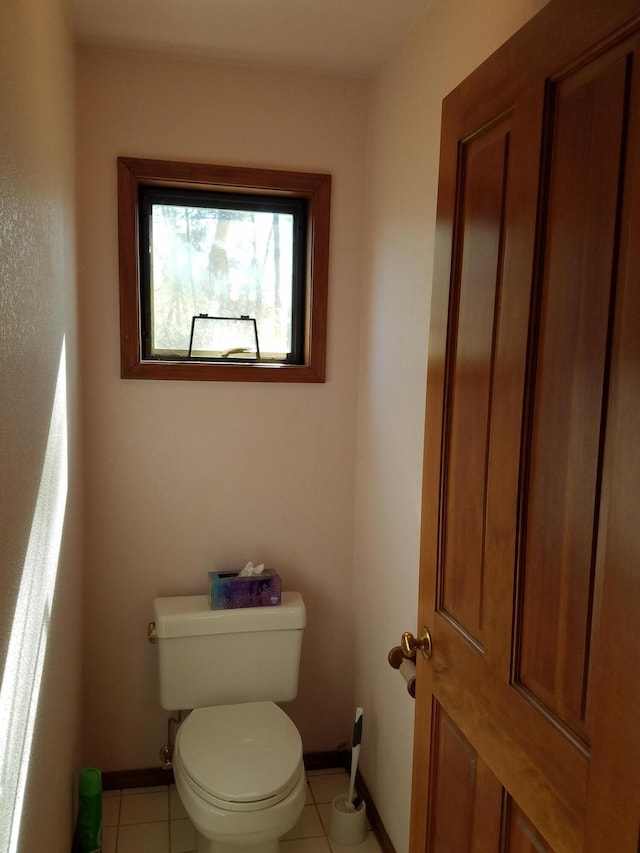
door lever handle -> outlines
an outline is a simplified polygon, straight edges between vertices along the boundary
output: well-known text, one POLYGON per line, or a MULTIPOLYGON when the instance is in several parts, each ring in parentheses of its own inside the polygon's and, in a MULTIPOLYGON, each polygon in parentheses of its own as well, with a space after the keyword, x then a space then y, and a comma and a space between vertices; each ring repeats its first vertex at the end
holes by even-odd
POLYGON ((401 642, 401 647, 403 655, 409 659, 415 659, 417 650, 420 650, 425 659, 430 659, 432 655, 432 642, 430 633, 426 627, 423 627, 417 639, 411 632, 406 632, 402 635, 401 642))

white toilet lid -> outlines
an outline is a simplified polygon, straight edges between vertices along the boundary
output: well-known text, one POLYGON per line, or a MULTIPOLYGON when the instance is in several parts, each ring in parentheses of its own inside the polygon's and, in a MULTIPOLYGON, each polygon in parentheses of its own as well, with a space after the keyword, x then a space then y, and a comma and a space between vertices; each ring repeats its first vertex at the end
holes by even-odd
POLYGON ((181 725, 177 744, 183 768, 202 795, 211 802, 225 804, 232 810, 263 807, 282 800, 294 786, 301 772, 302 756, 302 742, 297 728, 284 712, 272 702, 257 702, 195 709, 181 725))

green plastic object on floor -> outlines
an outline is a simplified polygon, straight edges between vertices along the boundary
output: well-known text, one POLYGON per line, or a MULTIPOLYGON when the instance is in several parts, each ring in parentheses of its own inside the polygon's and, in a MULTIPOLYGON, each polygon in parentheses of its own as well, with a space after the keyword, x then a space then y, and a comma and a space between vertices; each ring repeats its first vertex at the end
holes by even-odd
POLYGON ((86 767, 80 772, 79 783, 78 843, 79 853, 101 853, 102 849, 101 834, 102 812, 102 779, 100 770, 93 767, 86 767))

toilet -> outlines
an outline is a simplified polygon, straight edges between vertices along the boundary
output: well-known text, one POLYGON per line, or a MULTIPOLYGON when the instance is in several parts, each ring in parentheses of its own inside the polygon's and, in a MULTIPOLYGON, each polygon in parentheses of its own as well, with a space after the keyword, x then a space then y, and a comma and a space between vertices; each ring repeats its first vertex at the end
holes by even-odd
POLYGON ((169 711, 192 709, 177 731, 173 755, 174 778, 182 803, 196 829, 210 842, 209 853, 279 853, 279 839, 296 824, 304 806, 306 790, 301 738, 295 725, 276 702, 293 700, 297 692, 302 636, 306 621, 304 602, 298 592, 283 592, 281 605, 225 610, 211 610, 207 595, 158 598, 154 600, 155 626, 157 639, 161 706, 169 711))

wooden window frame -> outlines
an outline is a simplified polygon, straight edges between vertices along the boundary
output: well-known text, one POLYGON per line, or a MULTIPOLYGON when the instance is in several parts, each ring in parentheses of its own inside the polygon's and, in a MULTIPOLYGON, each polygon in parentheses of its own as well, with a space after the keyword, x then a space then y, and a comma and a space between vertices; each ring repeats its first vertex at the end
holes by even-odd
POLYGON ((325 382, 331 179, 329 174, 273 170, 118 157, 118 219, 120 298, 121 377, 127 379, 194 380, 211 381, 325 382), (248 193, 278 194, 306 199, 308 209, 304 363, 299 365, 252 362, 230 364, 179 360, 173 361, 144 359, 142 353, 139 241, 139 190, 140 186, 180 187, 248 193))

